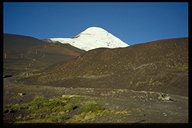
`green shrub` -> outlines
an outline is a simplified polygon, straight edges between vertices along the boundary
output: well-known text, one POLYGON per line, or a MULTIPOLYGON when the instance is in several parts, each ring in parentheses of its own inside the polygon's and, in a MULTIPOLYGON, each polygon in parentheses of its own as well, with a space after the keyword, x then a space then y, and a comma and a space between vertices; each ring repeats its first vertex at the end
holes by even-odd
POLYGON ((94 101, 88 101, 82 105, 79 110, 79 113, 86 112, 84 113, 91 112, 95 112, 100 110, 104 110, 105 108, 101 106, 101 105, 94 101))
POLYGON ((35 76, 41 75, 41 73, 31 72, 25 72, 27 73, 23 73, 19 76, 22 78, 29 78, 35 76))
POLYGON ((184 64, 179 64, 181 63, 177 64, 173 66, 169 66, 172 71, 179 72, 183 72, 188 70, 188 65, 184 64))
POLYGON ((22 115, 18 115, 18 117, 16 117, 16 122, 19 123, 62 123, 66 122, 67 123, 84 122, 88 120, 91 120, 97 117, 108 115, 108 116, 113 115, 119 114, 122 115, 127 115, 130 113, 127 111, 119 111, 106 108, 96 100, 92 98, 85 96, 75 96, 67 95, 62 97, 56 98, 47 99, 43 97, 37 97, 35 98, 31 101, 26 103, 20 104, 15 104, 7 105, 5 106, 5 110, 10 110, 10 109, 14 110, 18 110, 18 111, 22 109, 26 110, 27 114, 27 116, 22 115), (76 106, 79 106, 74 110, 72 109, 76 106))
POLYGON ((4 109, 4 111, 11 110, 16 110, 16 111, 21 109, 21 106, 19 104, 16 104, 12 105, 6 105, 4 109))

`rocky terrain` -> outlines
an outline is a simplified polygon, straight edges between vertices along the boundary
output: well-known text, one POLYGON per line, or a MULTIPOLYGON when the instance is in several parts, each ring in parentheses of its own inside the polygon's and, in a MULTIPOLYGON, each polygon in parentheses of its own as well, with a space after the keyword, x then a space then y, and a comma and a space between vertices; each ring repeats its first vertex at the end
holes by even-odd
MULTIPOLYGON (((48 70, 43 71, 39 76, 32 77, 33 82, 40 84, 55 86, 70 87, 112 88, 123 88, 127 89, 152 91, 163 92, 182 95, 187 97, 188 93, 188 38, 177 39, 163 40, 135 45, 124 48, 110 49, 102 48, 88 51, 74 59, 65 63, 60 63, 54 67, 48 70)), ((26 82, 31 79, 27 78, 26 82)))
POLYGON ((4 81, 4 120, 6 123, 10 123, 14 122, 19 123, 46 123, 50 122, 55 123, 188 123, 188 97, 157 92, 145 91, 136 91, 127 89, 95 88, 71 88, 59 87, 32 85, 16 84, 11 82, 11 78, 6 78, 4 81))
POLYGON ((6 34, 4 34, 4 41, 3 90, 3 117, 5 123, 83 123, 188 123, 188 38, 184 38, 161 40, 134 45, 123 48, 99 48, 87 51, 81 50, 69 44, 63 44, 59 42, 51 42, 48 40, 41 40, 30 37, 6 34))

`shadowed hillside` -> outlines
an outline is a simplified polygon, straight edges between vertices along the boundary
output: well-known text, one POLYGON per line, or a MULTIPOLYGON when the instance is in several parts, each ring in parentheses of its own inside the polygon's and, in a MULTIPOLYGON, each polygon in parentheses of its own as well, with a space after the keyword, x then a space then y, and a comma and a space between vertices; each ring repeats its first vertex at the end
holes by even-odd
POLYGON ((162 40, 146 43, 136 45, 125 48, 109 49, 102 48, 93 50, 87 52, 75 59, 66 63, 61 64, 61 63, 57 65, 50 70, 48 70, 43 73, 35 79, 40 83, 54 86, 75 87, 113 88, 125 88, 137 90, 144 90, 157 91, 176 94, 184 95, 188 95, 187 87, 188 89, 188 38, 180 38, 178 39, 174 39, 162 40))
POLYGON ((74 58, 80 55, 83 51, 76 48, 72 46, 67 44, 55 43, 50 43, 32 37, 16 35, 8 34, 4 34, 4 75, 15 75, 22 72, 37 70, 43 69, 47 67, 56 63, 66 61, 74 58))

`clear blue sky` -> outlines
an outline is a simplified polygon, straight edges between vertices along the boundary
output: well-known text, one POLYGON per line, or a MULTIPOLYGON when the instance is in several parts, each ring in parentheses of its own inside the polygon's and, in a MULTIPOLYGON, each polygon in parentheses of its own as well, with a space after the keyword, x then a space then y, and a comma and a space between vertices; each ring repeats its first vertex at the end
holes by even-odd
POLYGON ((15 3, 11 2, 4 2, 3 11, 3 18, 4 33, 8 33, 24 35, 32 36, 41 39, 49 38, 54 37, 70 37, 75 35, 79 33, 89 27, 94 26, 101 27, 105 29, 122 40, 130 45, 156 40, 170 38, 184 37, 188 37, 188 3, 186 2, 183 3, 179 2, 175 3, 171 2, 161 3, 163 2, 157 3, 159 2, 151 3, 147 2, 143 3, 129 3, 131 2, 119 3, 88 3, 82 2, 76 3, 62 2, 64 3, 55 2, 57 3, 49 2, 45 3, 37 2, 24 2, 26 3, 18 2, 15 3))

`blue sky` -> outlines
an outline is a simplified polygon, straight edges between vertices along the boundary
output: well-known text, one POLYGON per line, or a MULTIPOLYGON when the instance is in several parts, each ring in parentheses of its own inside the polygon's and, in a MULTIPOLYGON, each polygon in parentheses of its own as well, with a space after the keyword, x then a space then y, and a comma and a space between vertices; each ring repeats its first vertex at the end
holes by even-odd
POLYGON ((157 3, 159 2, 152 3, 148 2, 142 3, 137 2, 135 3, 126 2, 116 3, 118 2, 104 3, 92 3, 81 2, 77 3, 63 2, 64 3, 56 2, 57 3, 52 2, 46 3, 36 2, 24 2, 26 3, 18 2, 4 2, 3 11, 3 27, 4 33, 10 33, 15 34, 26 35, 42 39, 54 37, 71 37, 79 33, 89 27, 95 26, 104 28, 111 33, 130 45, 162 39, 184 37, 188 37, 188 2, 181 2, 173 3, 175 2, 157 3))

